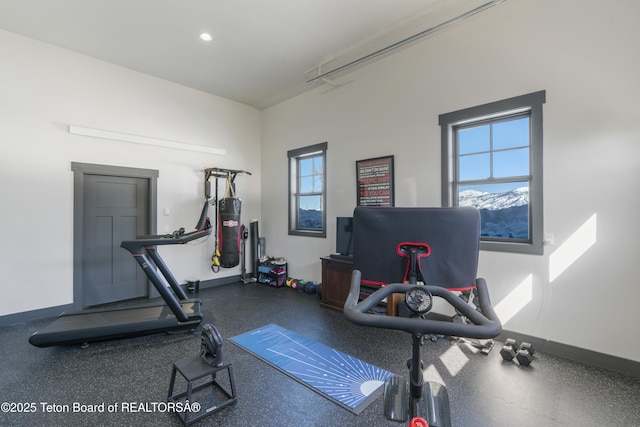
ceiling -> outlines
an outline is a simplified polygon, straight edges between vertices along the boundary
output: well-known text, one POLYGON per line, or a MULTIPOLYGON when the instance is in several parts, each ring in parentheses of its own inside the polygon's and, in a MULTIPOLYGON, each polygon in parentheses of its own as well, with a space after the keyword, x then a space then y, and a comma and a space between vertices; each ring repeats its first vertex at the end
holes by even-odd
POLYGON ((263 109, 327 82, 304 83, 318 75, 318 64, 323 72, 328 71, 433 27, 488 2, 486 0, 142 0, 0 0, 0 29, 12 32, 150 75, 263 109), (213 40, 207 43, 198 37, 203 31, 211 34, 213 40))

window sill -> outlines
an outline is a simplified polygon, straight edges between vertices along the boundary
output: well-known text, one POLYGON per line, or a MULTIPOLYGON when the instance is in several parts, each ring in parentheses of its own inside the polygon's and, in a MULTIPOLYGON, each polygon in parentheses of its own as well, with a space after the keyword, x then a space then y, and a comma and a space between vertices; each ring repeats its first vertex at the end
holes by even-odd
POLYGON ((289 230, 289 235, 313 237, 325 238, 326 236, 326 231, 322 230, 321 231, 299 230, 289 230))
POLYGON ((537 255, 544 255, 544 247, 542 244, 522 243, 497 242, 493 241, 480 241, 480 250, 499 252, 528 254, 537 255))

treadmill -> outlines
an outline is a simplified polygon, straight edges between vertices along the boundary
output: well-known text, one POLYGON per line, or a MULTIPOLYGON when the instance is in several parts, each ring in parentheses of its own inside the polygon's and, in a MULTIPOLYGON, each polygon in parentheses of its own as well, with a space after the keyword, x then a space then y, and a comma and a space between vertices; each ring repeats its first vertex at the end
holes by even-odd
POLYGON ((130 252, 158 291, 165 303, 150 302, 133 306, 116 308, 97 308, 62 313, 53 323, 43 330, 36 332, 29 338, 29 342, 36 347, 79 344, 112 339, 139 336, 162 332, 188 331, 195 330, 202 322, 201 299, 189 299, 157 251, 157 246, 183 244, 210 235, 212 228, 206 215, 209 202, 205 202, 198 224, 195 231, 185 233, 183 229, 167 235, 154 235, 140 236, 135 239, 121 242, 121 247, 130 252))

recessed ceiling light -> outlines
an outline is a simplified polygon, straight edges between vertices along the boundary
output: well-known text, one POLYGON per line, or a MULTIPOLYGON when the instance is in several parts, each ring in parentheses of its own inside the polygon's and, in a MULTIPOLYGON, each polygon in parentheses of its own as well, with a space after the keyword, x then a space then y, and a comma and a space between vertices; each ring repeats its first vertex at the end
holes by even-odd
POLYGON ((211 35, 207 33, 202 33, 200 36, 201 39, 205 41, 212 41, 212 39, 213 39, 211 35))

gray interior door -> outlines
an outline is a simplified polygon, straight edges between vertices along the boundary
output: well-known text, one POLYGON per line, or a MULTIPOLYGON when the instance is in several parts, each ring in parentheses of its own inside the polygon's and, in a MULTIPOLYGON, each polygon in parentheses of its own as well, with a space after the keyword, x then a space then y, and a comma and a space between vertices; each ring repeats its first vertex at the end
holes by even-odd
POLYGON ((121 241, 135 238, 139 235, 148 234, 149 180, 142 178, 94 175, 85 175, 84 196, 84 212, 82 266, 84 282, 83 307, 147 296, 147 279, 129 252, 120 247, 121 241))

